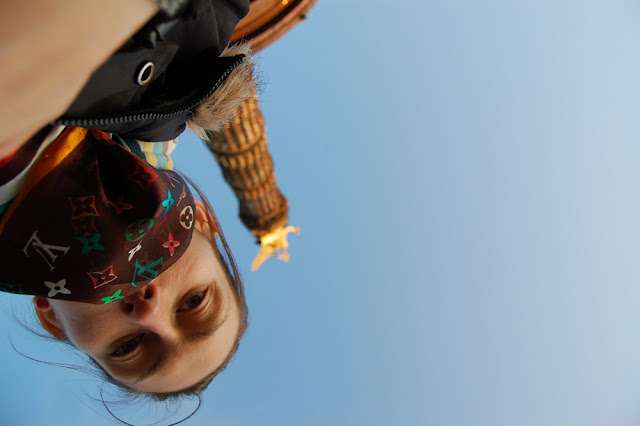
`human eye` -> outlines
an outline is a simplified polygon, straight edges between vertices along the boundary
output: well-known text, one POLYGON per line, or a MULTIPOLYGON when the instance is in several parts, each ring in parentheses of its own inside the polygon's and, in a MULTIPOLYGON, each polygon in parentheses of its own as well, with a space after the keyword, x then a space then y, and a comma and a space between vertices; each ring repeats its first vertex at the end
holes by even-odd
POLYGON ((143 338, 143 334, 141 334, 129 340, 128 340, 117 348, 116 350, 112 352, 111 356, 116 357, 121 357, 126 355, 134 351, 139 345, 143 338))
POLYGON ((197 308, 205 299, 207 293, 206 291, 200 292, 191 296, 178 308, 178 312, 181 312, 191 310, 197 308))

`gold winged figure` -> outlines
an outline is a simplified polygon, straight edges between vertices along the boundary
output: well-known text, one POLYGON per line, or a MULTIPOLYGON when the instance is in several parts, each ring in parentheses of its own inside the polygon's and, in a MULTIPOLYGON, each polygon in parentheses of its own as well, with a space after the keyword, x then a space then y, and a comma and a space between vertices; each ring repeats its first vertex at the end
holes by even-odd
POLYGON ((251 266, 251 271, 257 270, 265 260, 272 256, 280 251, 280 253, 276 257, 286 262, 289 260, 290 256, 287 250, 289 244, 287 240, 287 235, 292 232, 297 235, 299 235, 300 231, 299 227, 289 225, 289 226, 282 227, 260 237, 260 249, 251 266))

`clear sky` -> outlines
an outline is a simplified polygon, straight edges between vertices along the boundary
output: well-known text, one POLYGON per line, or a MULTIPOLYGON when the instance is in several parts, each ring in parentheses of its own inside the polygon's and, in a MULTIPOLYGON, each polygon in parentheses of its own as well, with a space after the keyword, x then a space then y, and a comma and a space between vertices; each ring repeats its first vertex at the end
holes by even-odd
MULTIPOLYGON (((237 204, 207 150, 193 137, 184 137, 175 157, 176 166, 203 186, 213 203, 244 274, 251 324, 235 360, 205 393, 203 408, 186 424, 233 426, 363 425, 512 426, 631 426, 640 424, 640 128, 640 7, 635 1, 439 1, 319 0, 304 23, 260 54, 264 90, 260 98, 280 188, 290 201, 290 223, 301 226, 303 234, 290 240, 291 262, 267 261, 257 273, 248 272, 257 248, 237 217, 237 204)), ((0 425, 111 425, 85 393, 95 394, 97 382, 82 373, 37 364, 16 354, 6 339, 0 350, 2 386, 0 425)), ((6 315, 0 318, 19 349, 42 360, 76 362, 70 351, 24 336, 6 315)), ((158 419, 144 410, 137 414, 115 407, 118 414, 146 425, 158 419)), ((5 308, 29 306, 26 298, 2 296, 5 308)))

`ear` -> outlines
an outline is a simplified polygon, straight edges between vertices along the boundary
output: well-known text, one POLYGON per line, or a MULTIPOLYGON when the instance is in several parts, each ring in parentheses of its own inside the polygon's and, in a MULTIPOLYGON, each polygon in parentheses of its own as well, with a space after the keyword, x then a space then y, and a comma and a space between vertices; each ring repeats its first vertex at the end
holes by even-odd
POLYGON ((196 228, 205 234, 209 235, 213 233, 213 234, 217 235, 218 233, 217 227, 213 219, 208 215, 207 210, 204 204, 199 200, 194 200, 196 207, 196 228))
POLYGON ((62 329, 60 321, 56 318, 55 313, 50 306, 45 309, 41 309, 37 307, 37 301, 46 301, 47 299, 41 296, 34 296, 32 300, 34 307, 36 315, 42 326, 42 327, 54 337, 59 340, 66 340, 66 337, 62 329))

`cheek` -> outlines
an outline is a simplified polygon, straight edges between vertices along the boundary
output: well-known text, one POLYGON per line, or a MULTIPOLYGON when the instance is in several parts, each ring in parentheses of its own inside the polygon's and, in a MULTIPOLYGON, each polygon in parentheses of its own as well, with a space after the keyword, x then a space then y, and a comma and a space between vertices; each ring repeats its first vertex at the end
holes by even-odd
POLYGON ((85 306, 70 306, 62 307, 62 310, 56 309, 56 316, 60 310, 59 318, 64 332, 68 340, 79 349, 87 353, 91 353, 99 350, 103 350, 104 346, 112 343, 113 341, 122 336, 119 332, 123 327, 121 316, 116 313, 113 309, 104 309, 91 305, 85 306))

